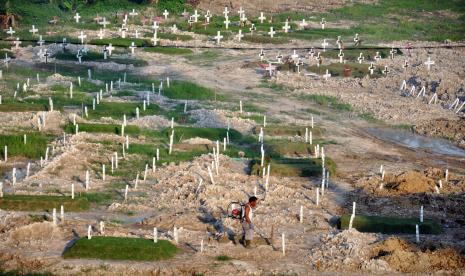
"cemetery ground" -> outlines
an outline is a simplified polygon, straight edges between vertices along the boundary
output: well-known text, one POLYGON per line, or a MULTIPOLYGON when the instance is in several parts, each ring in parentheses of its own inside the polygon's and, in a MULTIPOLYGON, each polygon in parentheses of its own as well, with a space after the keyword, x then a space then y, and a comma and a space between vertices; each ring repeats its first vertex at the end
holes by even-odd
MULTIPOLYGON (((223 3, 200 1, 199 8, 216 12, 209 25, 190 23, 174 9, 166 20, 160 20, 159 45, 153 47, 152 15, 163 18, 164 8, 123 1, 107 0, 108 7, 101 4, 79 7, 82 18, 77 23, 71 14, 51 4, 18 5, 12 10, 23 15, 14 36, 1 32, 0 55, 8 54, 0 68, 0 171, 2 178, 0 192, 0 273, 20 274, 163 275, 268 275, 445 273, 458 275, 465 271, 465 137, 464 78, 463 15, 460 1, 415 1, 365 1, 348 6, 344 1, 333 1, 330 9, 310 0, 313 13, 304 12, 297 0, 292 13, 270 3, 274 20, 260 23, 257 7, 244 7, 258 28, 253 36, 246 27, 244 41, 237 40, 238 23, 224 28, 223 3), (260 200, 254 215, 255 230, 254 249, 245 249, 241 244, 241 224, 227 215, 230 202, 246 201, 253 194, 260 200), (91 18, 105 15, 112 25, 106 28, 105 38, 99 38, 100 27, 91 18), (114 15, 115 10, 141 13, 130 17, 126 34, 119 30, 124 14, 114 15), (42 31, 45 47, 37 46, 38 35, 28 31, 34 23, 42 31), (52 10, 61 20, 57 25, 48 25, 52 10), (356 32, 364 39, 360 47, 351 42, 356 32), (290 17, 291 33, 282 32, 285 20, 290 17), (220 28, 225 40, 211 39, 220 28), (272 26, 279 32, 274 38, 266 34, 272 26), (319 26, 323 15, 329 23, 325 30, 319 26), (17 35, 23 40, 20 48, 13 45, 17 35), (347 42, 340 51, 336 36, 347 42), (113 54, 101 51, 114 45, 113 54), (317 52, 322 56, 321 65, 315 59, 317 52), (428 59, 435 61, 432 66, 424 64, 428 59), (308 27, 299 27, 306 18, 308 27), (81 44, 82 32, 88 35, 81 44), (410 12, 408 24, 403 19, 410 12)), ((239 21, 238 6, 230 7, 231 21, 239 21)))

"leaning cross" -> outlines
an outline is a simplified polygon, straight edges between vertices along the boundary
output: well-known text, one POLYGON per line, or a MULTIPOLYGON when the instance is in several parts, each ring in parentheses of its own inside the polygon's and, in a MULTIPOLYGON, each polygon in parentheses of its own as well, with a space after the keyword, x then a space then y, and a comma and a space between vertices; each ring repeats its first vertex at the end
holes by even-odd
POLYGON ((360 65, 362 63, 364 59, 363 55, 362 51, 357 59, 360 65))
POLYGON ((323 48, 323 52, 327 51, 326 50, 326 46, 328 46, 329 45, 326 40, 325 38, 322 44, 323 48))
POLYGON ((368 68, 370 72, 370 75, 373 75, 375 68, 374 64, 372 63, 374 62, 371 62, 369 68, 368 68))

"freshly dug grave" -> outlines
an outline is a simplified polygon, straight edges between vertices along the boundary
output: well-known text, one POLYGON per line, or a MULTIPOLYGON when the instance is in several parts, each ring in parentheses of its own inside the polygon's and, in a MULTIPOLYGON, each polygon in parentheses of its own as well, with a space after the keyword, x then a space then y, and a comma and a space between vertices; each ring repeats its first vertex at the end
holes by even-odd
POLYGON ((373 257, 371 258, 382 260, 387 262, 391 268, 399 272, 408 273, 431 273, 431 272, 444 270, 451 271, 463 271, 465 268, 465 257, 452 248, 440 248, 436 250, 432 250, 428 249, 424 250, 401 239, 395 237, 391 237, 377 244, 373 247, 373 257))
POLYGON ((459 194, 465 192, 465 177, 461 175, 450 172, 446 182, 445 175, 445 170, 434 168, 429 168, 422 171, 407 171, 394 174, 385 173, 384 182, 379 174, 373 175, 369 177, 360 179, 355 185, 369 194, 375 194, 381 196, 405 195, 431 193, 435 193, 439 190, 440 194, 459 194))

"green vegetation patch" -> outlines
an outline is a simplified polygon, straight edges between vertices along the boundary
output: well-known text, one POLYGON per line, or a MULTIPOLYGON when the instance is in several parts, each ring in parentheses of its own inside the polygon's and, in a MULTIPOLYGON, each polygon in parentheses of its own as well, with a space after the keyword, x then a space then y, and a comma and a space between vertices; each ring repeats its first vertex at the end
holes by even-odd
MULTIPOLYGON (((78 128, 79 132, 100 133, 111 133, 120 135, 121 133, 121 125, 109 124, 78 124, 78 128)), ((133 135, 137 135, 141 132, 139 128, 139 127, 132 125, 127 125, 125 128, 125 134, 133 135)), ((75 126, 72 124, 67 124, 64 129, 68 133, 75 133, 75 126)))
MULTIPOLYGON (((218 140, 222 143, 227 134, 227 129, 217 128, 206 128, 184 127, 174 127, 174 135, 175 133, 174 141, 175 143, 184 140, 197 137, 208 139, 212 141, 218 140)), ((242 138, 242 134, 236 130, 230 128, 229 133, 229 137, 231 142, 240 140, 242 138)), ((171 129, 165 129, 164 132, 167 137, 171 134, 171 129)))
MULTIPOLYGON (((442 226, 435 220, 427 219, 422 223, 420 223, 418 218, 396 218, 392 217, 370 216, 356 215, 353 222, 353 227, 361 232, 372 232, 388 234, 398 234, 402 233, 411 234, 415 234, 416 229, 415 225, 418 224, 419 228, 421 234, 440 234, 442 231, 442 226)), ((343 215, 340 219, 338 226, 341 229, 348 229, 350 221, 350 215, 343 215)))
POLYGON ((98 119, 102 117, 110 117, 114 119, 123 119, 123 115, 126 114, 127 119, 136 117, 136 108, 139 107, 139 116, 155 115, 160 113, 161 109, 158 105, 151 103, 150 105, 146 106, 146 110, 143 110, 143 104, 134 103, 128 102, 101 102, 98 106, 97 104, 95 110, 88 109, 88 114, 90 119, 98 119))
POLYGON ((160 240, 156 243, 152 240, 140 238, 112 237, 102 237, 96 236, 89 240, 87 237, 78 239, 71 247, 64 252, 63 257, 67 259, 75 259, 79 258, 88 259, 117 260, 150 261, 164 260, 174 257, 179 250, 174 244, 166 240, 160 240))
POLYGON ((216 94, 214 90, 198 85, 194 83, 183 81, 179 81, 171 81, 170 87, 165 87, 162 93, 167 97, 173 99, 198 100, 215 100, 216 94))
POLYGON ((308 100, 314 102, 319 105, 327 107, 333 109, 341 111, 352 111, 353 109, 351 105, 347 103, 341 103, 339 99, 333 96, 322 95, 314 94, 310 94, 308 95, 301 95, 300 98, 304 100, 308 100))
POLYGON ((45 155, 46 148, 49 138, 43 134, 37 132, 20 134, 9 135, 0 135, 0 145, 3 158, 5 154, 4 150, 4 146, 8 146, 7 151, 8 157, 15 156, 20 156, 30 158, 37 159, 45 155), (26 135, 26 143, 24 143, 24 134, 26 135))
MULTIPOLYGON (((144 60, 131 58, 127 58, 109 57, 109 58, 105 60, 104 57, 103 53, 91 52, 86 53, 88 54, 83 54, 81 60, 84 62, 88 61, 103 62, 114 62, 120 64, 124 64, 126 65, 131 64, 137 67, 147 66, 148 62, 144 60)), ((60 52, 62 53, 57 53, 54 57, 59 60, 65 60, 78 61, 78 58, 76 57, 76 53, 66 52, 60 52)))
POLYGON ((89 200, 85 197, 77 197, 73 200, 68 196, 59 196, 37 195, 4 195, 4 197, 0 198, 0 209, 6 210, 25 211, 50 211, 55 207, 58 211, 61 205, 65 206, 64 207, 65 211, 69 211, 76 212, 88 210, 90 206, 89 200))
POLYGON ((181 55, 192 54, 193 52, 191 49, 185 48, 164 47, 163 47, 148 47, 143 50, 147 52, 148 52, 164 54, 169 55, 181 55))

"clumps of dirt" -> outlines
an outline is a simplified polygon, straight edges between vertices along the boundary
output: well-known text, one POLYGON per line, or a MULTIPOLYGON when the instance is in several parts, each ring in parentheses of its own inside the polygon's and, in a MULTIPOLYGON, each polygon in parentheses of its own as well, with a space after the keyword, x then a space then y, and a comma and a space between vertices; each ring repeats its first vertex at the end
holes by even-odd
POLYGON ((138 119, 133 119, 129 121, 130 124, 135 125, 142 128, 153 129, 162 129, 170 126, 170 120, 168 120, 164 117, 155 115, 151 116, 147 116, 141 117, 138 119))
POLYGON ((62 240, 63 236, 59 228, 55 226, 50 222, 39 222, 20 227, 14 230, 10 233, 9 243, 14 246, 19 247, 41 246, 45 246, 50 243, 57 240, 62 240))
POLYGON ((190 112, 190 114, 197 122, 194 124, 198 127, 226 128, 229 126, 230 127, 242 133, 246 133, 250 131, 256 124, 255 122, 249 119, 245 119, 239 118, 238 114, 225 110, 216 110, 198 109, 190 112))
POLYGON ((372 251, 373 253, 372 258, 385 261, 389 264, 389 266, 399 272, 408 273, 423 273, 437 271, 462 271, 465 267, 465 258, 452 248, 440 248, 436 250, 432 250, 428 249, 424 250, 401 239, 393 237, 391 237, 373 246, 372 251))
POLYGON ((384 179, 378 174, 359 180, 356 186, 362 189, 369 194, 374 194, 382 196, 397 195, 405 195, 430 193, 451 194, 457 194, 465 192, 465 177, 451 172, 449 172, 447 182, 445 178, 445 170, 434 168, 428 168, 422 171, 406 171, 395 174, 386 173, 384 179))
POLYGON ((421 135, 428 136, 433 136, 451 139, 451 140, 456 141, 456 144, 462 148, 465 148, 465 120, 461 119, 452 121, 445 119, 436 119, 428 122, 424 122, 417 125, 413 128, 415 132, 421 135))
MULTIPOLYGON (((371 233, 363 233, 359 232, 355 229, 351 229, 340 232, 336 234, 332 233, 326 235, 321 238, 321 246, 314 248, 310 251, 309 257, 312 262, 311 264, 313 268, 322 271, 328 270, 335 271, 345 270, 346 271, 356 271, 360 269, 365 261, 369 260, 372 253, 370 249, 372 244, 379 240, 379 236, 371 233)), ((385 270, 389 270, 389 268, 385 266, 385 270)))

